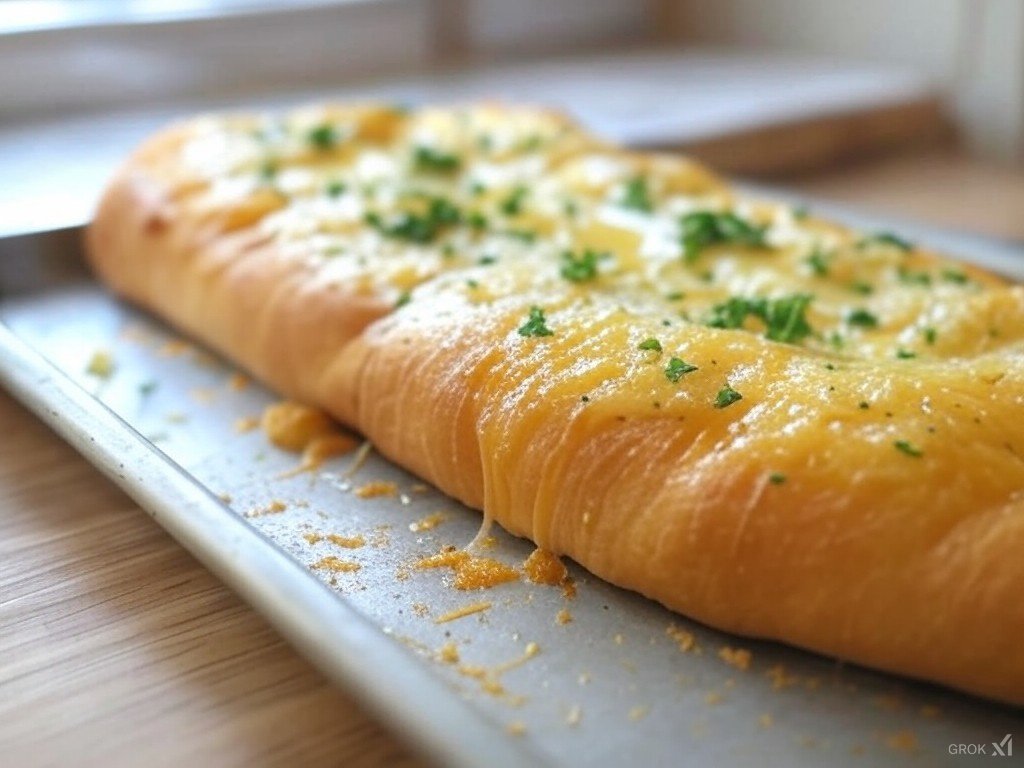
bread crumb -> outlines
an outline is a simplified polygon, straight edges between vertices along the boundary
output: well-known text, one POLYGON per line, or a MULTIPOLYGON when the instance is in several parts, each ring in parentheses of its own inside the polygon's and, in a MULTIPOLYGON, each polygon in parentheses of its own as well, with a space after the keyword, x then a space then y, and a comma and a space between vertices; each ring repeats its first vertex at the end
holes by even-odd
POLYGON ((704 698, 705 705, 714 706, 722 703, 724 699, 721 693, 717 691, 711 691, 706 694, 704 698))
POLYGON ((523 736, 527 731, 526 725, 520 721, 512 721, 506 727, 506 731, 509 735, 516 736, 523 736))
POLYGON ((473 603, 446 613, 434 620, 436 624, 446 623, 471 615, 483 612, 493 607, 491 602, 484 601, 484 602, 473 603))
POLYGON ((231 503, 233 499, 232 495, 229 493, 220 493, 217 498, 221 501, 227 504, 231 503))
POLYGON ((173 339, 164 343, 159 350, 159 355, 166 357, 176 357, 188 351, 192 347, 189 343, 179 339, 173 339))
POLYGON ((724 662, 737 669, 744 670, 749 669, 752 658, 752 653, 748 650, 740 648, 733 648, 728 646, 724 646, 719 649, 718 655, 724 662))
POLYGON ((537 547, 529 556, 524 563, 523 568, 528 579, 534 583, 554 586, 561 585, 569 575, 565 566, 557 556, 550 552, 537 547))
POLYGON ((624 644, 624 638, 621 633, 617 633, 613 638, 615 644, 620 646, 624 644))
POLYGON ((234 423, 234 428, 235 432, 241 434, 250 432, 258 427, 260 422, 259 418, 254 416, 239 417, 234 423))
POLYGON ((561 625, 565 625, 572 622, 573 618, 569 611, 563 608, 556 615, 555 620, 556 624, 561 625))
POLYGON ((760 728, 765 729, 769 728, 773 726, 774 722, 772 715, 768 713, 764 713, 759 716, 758 720, 758 724, 760 728))
POLYGON ((457 646, 454 642, 446 642, 441 648, 438 653, 440 660, 446 663, 454 664, 459 662, 460 658, 457 646))
POLYGON ((264 411, 261 418, 261 425, 267 437, 272 444, 287 451, 301 452, 316 438, 332 433, 335 429, 334 423, 326 413, 319 409, 291 401, 282 401, 270 405, 264 411))
POLYGON ((798 676, 788 674, 782 664, 772 666, 765 674, 771 679, 773 690, 779 690, 796 685, 799 681, 798 676))
POLYGON ((582 716, 581 707, 578 705, 572 705, 567 711, 565 719, 565 723, 570 727, 576 727, 581 721, 582 716))
POLYGON ((454 587, 461 590, 489 588, 507 582, 518 580, 519 572, 497 560, 471 555, 467 550, 443 549, 439 554, 423 559, 416 563, 416 568, 427 569, 446 567, 451 568, 455 573, 454 587))
POLYGON ((636 722, 644 718, 649 713, 649 707, 638 705, 631 708, 628 714, 629 721, 636 722))
POLYGON ((246 512, 244 516, 247 518, 254 518, 274 514, 279 514, 283 512, 287 509, 287 505, 283 501, 275 499, 263 506, 254 508, 246 512))
POLYGON ((904 729, 887 735, 885 742, 888 747, 894 751, 911 752, 917 749, 918 743, 916 735, 910 730, 904 729))
POLYGON ((415 533, 432 530, 447 519, 446 515, 442 510, 431 514, 419 520, 409 524, 409 530, 415 533))
POLYGON ((303 533, 303 537, 309 545, 314 545, 321 541, 324 537, 320 534, 315 532, 303 533))
POLYGON ((414 614, 419 617, 426 617, 430 612, 429 606, 423 603, 414 603, 411 607, 414 614))
POLYGON ((371 481, 355 489, 354 494, 361 499, 368 499, 382 497, 396 497, 398 492, 397 486, 394 482, 384 481, 371 481))
POLYGON ((242 373, 237 372, 232 374, 228 380, 228 387, 233 391, 242 391, 248 388, 250 384, 250 379, 242 373))
POLYGON ((360 535, 352 536, 343 536, 339 534, 332 533, 325 536, 330 543, 343 548, 352 549, 362 548, 366 543, 364 537, 360 535))
POLYGON ((97 378, 104 380, 110 379, 116 371, 117 365, 112 354, 108 350, 102 349, 97 349, 92 355, 85 369, 86 373, 97 378))
POLYGON ((314 570, 324 570, 336 573, 355 572, 361 569, 361 565, 358 563, 342 560, 332 554, 321 559, 310 565, 310 568, 314 570))
POLYGON ((690 632, 674 624, 670 624, 666 629, 666 635, 674 641, 682 652, 690 652, 696 650, 697 646, 695 636, 690 632))
POLYGON ((590 682, 591 678, 591 674, 588 672, 584 672, 579 674, 577 681, 579 686, 585 686, 590 682))
POLYGON ((200 387, 189 390, 189 396, 198 403, 203 404, 208 404, 214 401, 217 395, 217 393, 214 389, 200 387))

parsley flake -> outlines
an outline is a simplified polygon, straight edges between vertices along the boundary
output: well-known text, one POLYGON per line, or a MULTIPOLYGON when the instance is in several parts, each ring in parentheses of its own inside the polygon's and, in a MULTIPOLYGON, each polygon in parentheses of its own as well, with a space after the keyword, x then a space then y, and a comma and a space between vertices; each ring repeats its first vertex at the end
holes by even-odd
POLYGON ((814 297, 807 294, 796 294, 791 296, 774 299, 731 297, 725 302, 714 306, 706 324, 711 327, 728 329, 733 328, 743 328, 748 317, 753 317, 762 321, 766 327, 765 336, 770 340, 788 343, 798 343, 814 332, 806 318, 806 311, 814 297))
POLYGON ((522 210, 522 205, 528 191, 525 187, 517 186, 500 204, 500 209, 503 214, 510 216, 514 216, 520 214, 522 210))
POLYGON ((339 138, 334 126, 328 123, 322 123, 308 130, 306 137, 307 142, 319 150, 328 150, 334 147, 337 143, 339 138))
POLYGON ((782 473, 778 472, 772 472, 769 476, 769 482, 776 485, 780 485, 786 482, 786 475, 782 473))
POLYGON ((856 309, 849 313, 846 318, 847 323, 852 326, 867 328, 876 328, 879 323, 878 318, 870 312, 864 309, 856 309))
POLYGON ((543 309, 537 306, 532 306, 529 310, 529 314, 528 318, 524 324, 518 328, 519 335, 526 337, 540 337, 553 335, 553 333, 546 324, 546 319, 543 309))
POLYGON ((563 278, 572 282, 579 283, 595 279, 598 275, 598 261, 604 255, 587 248, 579 257, 568 251, 564 252, 561 257, 562 262, 560 273, 563 278))
POLYGON ((697 371, 699 367, 686 362, 680 358, 676 357, 672 357, 669 361, 664 371, 666 378, 673 383, 677 382, 686 374, 692 372, 697 371))
POLYGON ((637 176, 627 182, 620 200, 619 205, 625 208, 646 212, 650 212, 653 208, 647 181, 643 176, 637 176))
POLYGON ((858 242, 856 247, 859 249, 865 249, 877 245, 892 247, 905 252, 912 251, 914 247, 912 243, 891 232, 879 232, 863 238, 858 242))
POLYGON ((765 233, 767 227, 758 227, 744 220, 732 213, 718 213, 707 211, 700 211, 687 214, 680 220, 684 260, 688 263, 694 262, 706 247, 726 243, 733 243, 744 246, 755 247, 766 247, 765 233))
POLYGON ((815 248, 805 261, 810 267, 814 275, 820 277, 828 276, 830 267, 829 262, 830 258, 828 254, 822 252, 819 248, 815 248))
POLYGON ((721 409, 727 407, 742 399, 742 395, 727 383, 717 394, 714 404, 714 408, 721 409))
POLYGON ((457 171, 461 165, 461 160, 457 155, 446 153, 423 145, 415 147, 413 158, 414 165, 417 171, 447 173, 457 171))
POLYGON ((648 351, 662 352, 663 348, 658 338, 650 337, 638 344, 638 349, 648 351))
POLYGON ((923 451, 912 443, 906 440, 896 440, 893 444, 896 449, 905 454, 911 457, 917 458, 923 456, 923 451))

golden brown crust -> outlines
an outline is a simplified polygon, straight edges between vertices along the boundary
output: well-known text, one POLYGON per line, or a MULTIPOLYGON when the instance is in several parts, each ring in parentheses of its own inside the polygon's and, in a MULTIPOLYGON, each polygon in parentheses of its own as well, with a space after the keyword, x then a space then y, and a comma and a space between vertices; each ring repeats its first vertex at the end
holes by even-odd
MULTIPOLYGON (((88 234, 88 253, 97 272, 114 290, 206 342, 288 396, 315 403, 364 433, 385 455, 548 550, 571 557, 598 575, 719 628, 777 640, 1014 703, 1024 703, 1024 609, 1018 595, 1024 584, 1024 463, 1018 458, 1020 393, 1024 392, 1024 293, 1013 287, 959 297, 936 319, 946 335, 927 343, 944 357, 900 367, 864 341, 872 355, 835 358, 740 331, 647 322, 564 281, 538 285, 511 269, 506 280, 519 287, 484 303, 435 279, 412 305, 393 313, 394 296, 357 280, 322 280, 321 267, 257 224, 276 205, 273 194, 259 189, 240 203, 203 208, 194 202, 207 182, 182 172, 175 159, 198 125, 190 122, 157 135, 133 156, 110 185, 88 234), (638 340, 657 334, 664 348, 699 367, 683 387, 666 385, 663 363, 636 349, 638 340), (516 332, 533 305, 544 304, 554 335, 531 339, 516 332), (743 392, 743 400, 720 410, 710 406, 725 382, 743 392), (998 320, 1006 330, 997 344, 988 332, 998 320)), ((678 160, 621 156, 680 184, 680 194, 724 194, 713 177, 678 160)), ((934 256, 914 252, 902 262, 900 277, 937 264, 934 256)), ((391 136, 395 126, 374 112, 372 133, 391 136)), ((580 239, 610 237, 608 227, 583 230, 580 239)), ((967 268, 976 282, 997 287, 999 280, 967 268)), ((550 167, 570 175, 573 152, 550 167)), ((859 269, 854 258, 834 269, 859 269)))

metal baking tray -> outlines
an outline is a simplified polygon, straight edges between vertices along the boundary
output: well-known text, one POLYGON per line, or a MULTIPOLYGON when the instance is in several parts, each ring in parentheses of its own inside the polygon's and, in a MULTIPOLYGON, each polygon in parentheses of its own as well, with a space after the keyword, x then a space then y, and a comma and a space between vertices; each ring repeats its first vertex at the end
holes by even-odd
MULTIPOLYGON (((1010 733, 1024 739, 1024 715, 1021 711, 775 644, 732 637, 681 617, 635 594, 614 588, 571 564, 577 595, 523 580, 480 591, 457 591, 444 570, 420 570, 411 565, 446 545, 465 546, 477 532, 480 517, 373 454, 350 476, 352 456, 333 459, 318 472, 282 477, 297 464, 296 456, 273 448, 259 431, 239 432, 237 420, 258 415, 276 397, 257 384, 239 389, 232 366, 177 335, 158 320, 109 297, 92 278, 81 260, 79 228, 0 239, 0 382, 148 511, 158 523, 273 623, 298 650, 362 699, 387 724, 440 764, 456 766, 803 765, 833 764, 934 765, 961 763, 957 745, 985 745, 988 753, 1010 733), (397 497, 360 498, 352 489, 375 480, 396 482, 397 497), (115 368, 107 378, 88 373, 89 361, 98 350, 108 350, 115 368), (335 572, 310 566, 331 555, 360 564, 358 572, 335 572), (312 534, 363 536, 365 547, 345 550, 312 534), (722 659, 722 648, 747 649, 751 655, 748 668, 722 659), (441 624, 444 614, 482 602, 491 607, 441 624), (415 523, 441 510, 443 523, 417 532, 415 523), (690 632, 695 645, 685 651, 679 641, 690 632), (441 650, 457 648, 457 664, 441 650)), ((902 225, 897 231, 1024 279, 1022 248, 902 225)), ((488 555, 518 566, 532 550, 530 544, 496 530, 497 544, 488 555)), ((854 217, 860 226, 892 228, 888 222, 854 217)))

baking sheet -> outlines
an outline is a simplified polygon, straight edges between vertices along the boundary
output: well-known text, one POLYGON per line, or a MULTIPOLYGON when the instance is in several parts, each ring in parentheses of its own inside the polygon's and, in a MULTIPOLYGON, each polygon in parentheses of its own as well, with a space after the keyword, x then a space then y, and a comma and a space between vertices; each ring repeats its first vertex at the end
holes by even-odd
MULTIPOLYGON (((276 397, 256 384, 239 389, 235 369, 139 311, 113 301, 93 282, 81 264, 77 229, 0 240, 0 381, 124 488, 180 541, 266 615, 301 651, 357 693, 389 724, 445 765, 799 765, 835 764, 914 765, 959 764, 966 758, 949 753, 957 744, 984 744, 988 752, 1008 734, 1024 733, 1022 712, 774 644, 737 638, 699 625, 571 567, 577 594, 570 599, 560 588, 519 581, 480 591, 456 591, 446 570, 420 570, 414 563, 447 545, 464 546, 478 531, 479 517, 374 454, 349 478, 352 455, 331 460, 319 472, 283 476, 297 466, 298 457, 272 447, 258 430, 238 431, 238 421, 257 416, 276 397), (395 482, 399 495, 361 499, 355 491, 371 481, 395 482), (88 373, 89 362, 98 350, 109 351, 115 367, 109 378, 88 373), (488 609, 439 624, 445 614, 486 601, 488 609), (365 545, 349 550, 317 536, 363 537, 365 545), (361 566, 354 572, 331 570, 321 564, 330 556, 361 566), (438 512, 442 522, 427 530, 414 528, 438 512), (747 668, 725 649, 750 651, 747 668)), ((993 266, 1023 271, 1012 247, 960 240, 956 251, 993 266)), ((495 530, 497 545, 487 554, 518 568, 533 547, 495 530)))

